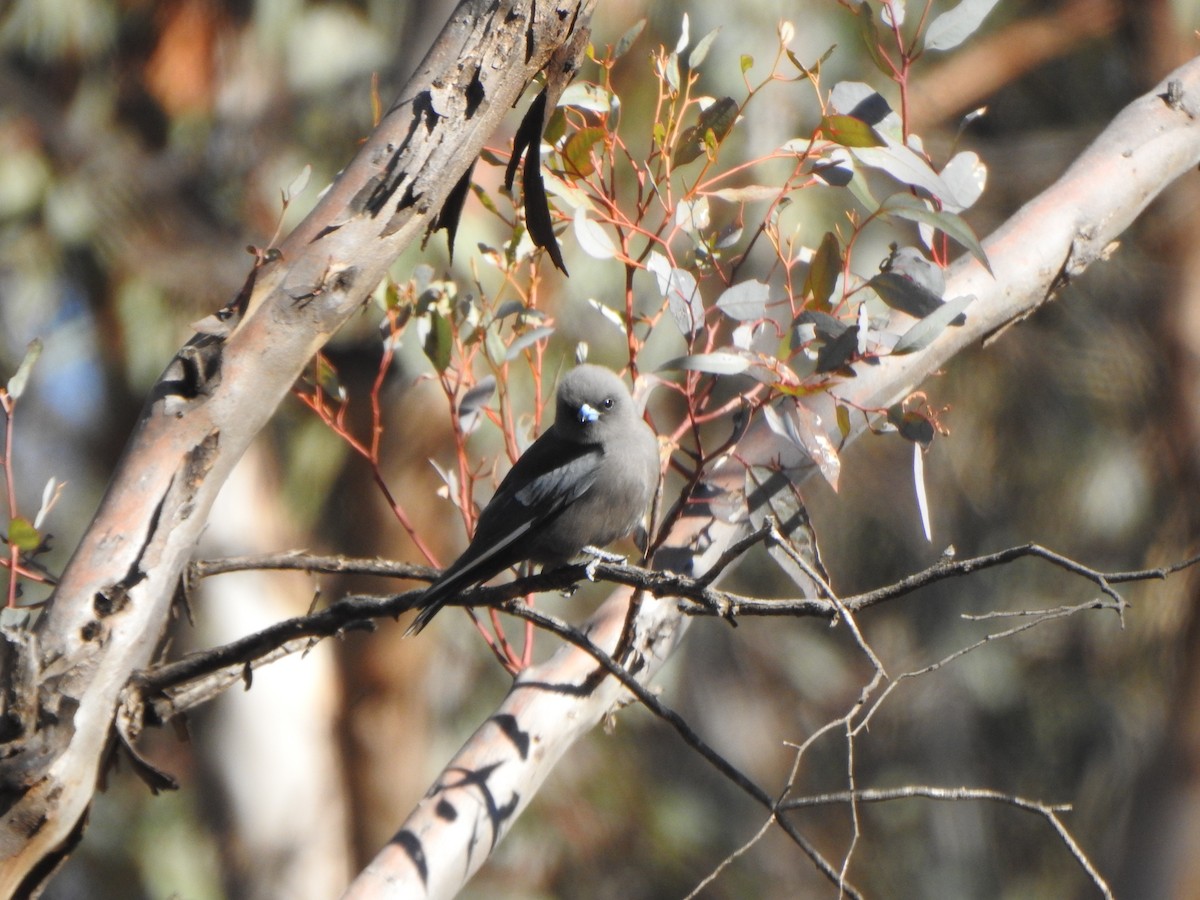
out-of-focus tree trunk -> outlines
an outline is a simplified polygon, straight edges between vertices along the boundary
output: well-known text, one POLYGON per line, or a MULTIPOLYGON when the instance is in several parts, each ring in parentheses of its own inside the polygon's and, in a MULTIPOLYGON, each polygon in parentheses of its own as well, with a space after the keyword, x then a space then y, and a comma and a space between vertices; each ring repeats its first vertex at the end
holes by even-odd
MULTIPOLYGON (((243 898, 327 898, 340 892, 352 870, 348 830, 349 818, 339 741, 342 689, 335 661, 336 644, 324 641, 305 654, 291 656, 254 674, 252 690, 228 692, 200 717, 200 726, 191 730, 204 781, 215 791, 207 806, 217 816, 217 834, 225 866, 227 896, 243 898)), ((290 525, 270 449, 261 442, 252 447, 233 472, 216 501, 200 553, 213 557, 275 552, 298 545, 303 538, 290 525)), ((233 573, 203 582, 198 592, 196 641, 202 646, 219 646, 281 620, 306 613, 310 605, 315 581, 300 573, 261 571, 233 573)))

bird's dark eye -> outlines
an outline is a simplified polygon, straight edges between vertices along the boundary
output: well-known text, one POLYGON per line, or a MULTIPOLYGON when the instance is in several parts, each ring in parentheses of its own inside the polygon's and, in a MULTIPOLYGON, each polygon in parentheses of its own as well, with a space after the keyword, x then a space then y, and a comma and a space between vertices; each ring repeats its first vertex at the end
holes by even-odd
POLYGON ((606 410, 610 410, 614 407, 615 403, 614 399, 610 397, 603 399, 602 405, 606 410))

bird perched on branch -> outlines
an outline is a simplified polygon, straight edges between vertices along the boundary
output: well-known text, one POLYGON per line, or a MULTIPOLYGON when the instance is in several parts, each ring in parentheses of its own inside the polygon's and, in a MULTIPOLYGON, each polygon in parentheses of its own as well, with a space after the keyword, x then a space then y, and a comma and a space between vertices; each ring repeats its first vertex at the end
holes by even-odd
POLYGON ((555 421, 514 464, 479 517, 473 538, 464 553, 431 584, 416 604, 421 610, 405 634, 417 634, 457 591, 487 581, 509 567, 528 560, 550 567, 565 565, 588 548, 600 548, 631 533, 642 519, 657 489, 660 471, 657 437, 639 415, 623 381, 607 368, 585 364, 568 371, 558 387, 555 421))

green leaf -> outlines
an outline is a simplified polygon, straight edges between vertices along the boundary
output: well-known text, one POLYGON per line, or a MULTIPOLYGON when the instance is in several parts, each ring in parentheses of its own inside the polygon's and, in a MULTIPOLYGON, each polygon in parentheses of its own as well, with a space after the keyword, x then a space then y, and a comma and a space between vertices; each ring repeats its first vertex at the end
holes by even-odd
POLYGON ((920 350, 932 343, 949 325, 956 324, 960 325, 966 320, 962 315, 966 307, 975 299, 973 295, 966 295, 944 303, 933 312, 921 319, 902 335, 892 350, 893 354, 902 355, 920 350))
POLYGON ((673 51, 668 58, 664 74, 671 89, 671 95, 674 96, 678 95, 680 86, 680 75, 678 54, 673 51))
POLYGON ((882 272, 871 279, 868 284, 888 306, 919 319, 925 318, 943 306, 943 300, 935 294, 906 276, 893 272, 882 272))
POLYGON ((557 146, 559 142, 566 133, 568 123, 564 110, 560 104, 550 115, 542 135, 542 141, 552 147, 557 146))
POLYGON ((318 354, 315 359, 315 382, 324 392, 333 397, 345 397, 345 390, 341 385, 337 371, 325 356, 318 354))
POLYGON ((947 50, 956 47, 977 31, 985 18, 997 4, 998 0, 963 0, 958 5, 935 18, 926 31, 924 45, 928 50, 947 50))
POLYGON ((16 630, 25 630, 31 627, 38 609, 34 607, 5 607, 0 610, 0 628, 4 628, 16 630))
POLYGON ((741 72, 744 73, 748 72, 755 62, 752 56, 743 53, 740 58, 740 62, 741 72))
POLYGON ((27 345, 26 353, 16 372, 8 381, 6 388, 8 395, 14 400, 18 400, 25 390, 33 367, 42 353, 43 344, 40 339, 36 338, 27 345))
POLYGON ((821 117, 820 131, 830 140, 843 146, 858 148, 875 148, 883 144, 870 125, 854 116, 836 114, 821 117))
POLYGON ((687 164, 706 152, 712 153, 715 148, 727 135, 736 121, 738 112, 738 103, 730 97, 724 97, 715 101, 700 113, 697 123, 682 132, 672 161, 675 166, 687 164))
POLYGON ((639 20, 624 33, 617 43, 613 52, 612 59, 615 60, 622 56, 627 52, 646 26, 646 19, 643 18, 639 20))
POLYGON ((9 543, 25 553, 31 553, 37 550, 41 542, 41 538, 36 528, 24 517, 16 516, 10 522, 7 536, 9 543))
POLYGON ((879 208, 880 215, 891 217, 900 218, 930 226, 941 231, 964 247, 991 273, 992 269, 980 242, 966 221, 956 214, 946 211, 936 211, 929 208, 924 201, 905 193, 889 196, 879 208))
POLYGON ((766 317, 766 305, 769 299, 769 286, 760 281, 751 279, 736 284, 725 290, 716 302, 715 306, 732 319, 743 321, 755 321, 766 317))
POLYGON ((579 177, 586 177, 592 174, 596 169, 592 156, 592 148, 598 143, 604 141, 607 134, 606 130, 601 127, 594 126, 581 129, 570 136, 563 147, 562 155, 567 173, 579 177))
POLYGON ((837 45, 835 44, 830 46, 820 58, 810 67, 804 65, 790 49, 786 50, 786 54, 795 67, 806 77, 811 78, 819 77, 822 65, 831 57, 837 45))
POLYGON ((850 417, 850 412, 848 407, 839 404, 836 408, 836 419, 840 435, 844 440, 850 435, 852 427, 850 417))
POLYGON ((859 4, 855 13, 859 34, 877 68, 886 75, 891 75, 892 70, 881 48, 881 43, 879 33, 874 21, 873 12, 868 3, 863 0, 859 4))
POLYGON ((736 120, 738 112, 738 103, 730 97, 722 97, 711 104, 701 112, 696 126, 704 131, 711 130, 719 141, 724 139, 732 128, 736 120))
POLYGON ((845 370, 846 374, 852 375, 853 371, 847 368, 858 352, 858 341, 859 327, 855 325, 847 328, 837 336, 826 342, 818 349, 815 371, 819 373, 839 372, 845 370))
POLYGON ((446 317, 436 310, 429 310, 430 326, 424 342, 424 351, 438 373, 443 373, 449 365, 451 358, 453 342, 452 327, 450 322, 446 317))
POLYGON ((809 270, 804 287, 805 293, 813 297, 815 309, 827 311, 831 308, 830 300, 836 287, 837 280, 842 271, 843 265, 839 240, 834 232, 828 232, 824 237, 810 264, 809 270))

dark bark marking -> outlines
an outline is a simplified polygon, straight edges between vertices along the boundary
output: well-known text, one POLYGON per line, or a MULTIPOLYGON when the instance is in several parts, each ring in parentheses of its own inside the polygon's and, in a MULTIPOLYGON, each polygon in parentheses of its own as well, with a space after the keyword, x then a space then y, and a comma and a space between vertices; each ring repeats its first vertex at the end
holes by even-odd
POLYGON ((434 109, 432 90, 421 91, 414 99, 413 107, 418 122, 424 116, 424 123, 428 133, 432 133, 437 125, 437 120, 443 117, 434 109))
POLYGON ((519 728, 515 717, 509 714, 502 714, 493 717, 492 721, 516 748, 522 760, 527 760, 531 742, 529 733, 519 728))
POLYGON ((486 92, 480 77, 481 67, 476 65, 471 79, 464 92, 466 102, 465 115, 466 120, 471 119, 485 100, 486 92))
POLYGON ((390 843, 397 845, 404 850, 416 868, 423 884, 428 882, 428 864, 421 840, 409 830, 405 829, 399 832, 392 838, 390 843))
POLYGON ((536 47, 535 27, 537 19, 537 5, 536 0, 531 4, 529 21, 526 26, 525 33, 526 52, 525 53, 525 63, 528 64, 533 57, 536 47))
POLYGON ((178 397, 188 401, 204 396, 209 396, 221 380, 221 367, 224 344, 223 338, 209 334, 200 334, 193 337, 176 355, 163 378, 153 389, 147 409, 157 402, 170 397, 178 397))

